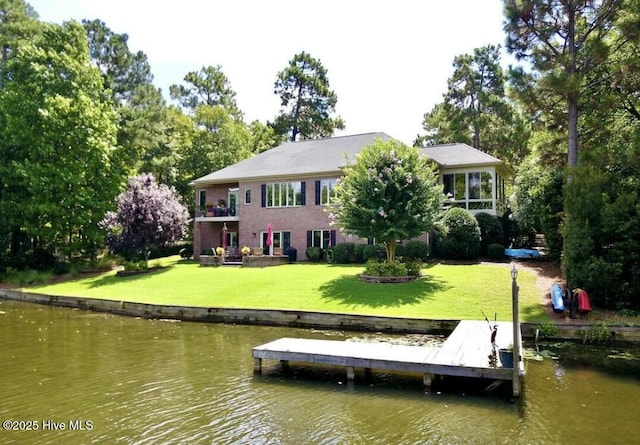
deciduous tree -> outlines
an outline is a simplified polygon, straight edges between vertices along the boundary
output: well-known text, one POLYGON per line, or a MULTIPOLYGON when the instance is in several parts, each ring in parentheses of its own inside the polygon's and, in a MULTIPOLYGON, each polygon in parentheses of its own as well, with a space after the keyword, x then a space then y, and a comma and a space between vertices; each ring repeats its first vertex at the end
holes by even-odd
POLYGON ((187 184, 195 178, 203 176, 251 156, 251 136, 244 123, 236 120, 221 106, 200 105, 195 111, 195 116, 191 118, 185 115, 177 115, 174 111, 172 119, 179 133, 172 136, 172 142, 180 145, 177 150, 178 158, 177 166, 180 173, 179 185, 185 189, 193 190, 187 184))
POLYGON ((385 245, 388 263, 395 261, 396 240, 407 240, 418 236, 430 230, 441 209, 443 197, 442 186, 438 183, 436 169, 416 148, 410 148, 399 142, 392 140, 386 141, 378 140, 371 145, 363 149, 354 162, 345 168, 344 177, 336 186, 337 204, 330 209, 333 223, 346 233, 353 234, 363 238, 374 238, 385 245))
POLYGON ((100 224, 108 233, 106 239, 107 245, 112 252, 123 255, 128 259, 148 259, 148 252, 155 247, 161 247, 183 239, 186 235, 189 215, 187 211, 175 189, 162 184, 157 184, 152 174, 143 174, 130 179, 127 189, 117 197, 117 211, 108 213, 100 224))
POLYGON ((0 65, 0 88, 2 88, 5 76, 4 69, 11 53, 17 47, 18 42, 28 40, 34 36, 39 30, 39 23, 37 14, 33 8, 23 0, 0 0, 0 48, 1 52, 0 65))
POLYGON ((100 74, 90 62, 84 30, 78 22, 68 22, 63 25, 44 24, 41 32, 28 42, 22 42, 9 58, 6 69, 7 79, 0 95, 0 212, 8 221, 9 227, 19 228, 32 239, 52 251, 70 254, 93 248, 99 243, 100 234, 97 226, 116 195, 122 182, 120 156, 115 146, 117 115, 104 91, 100 74))

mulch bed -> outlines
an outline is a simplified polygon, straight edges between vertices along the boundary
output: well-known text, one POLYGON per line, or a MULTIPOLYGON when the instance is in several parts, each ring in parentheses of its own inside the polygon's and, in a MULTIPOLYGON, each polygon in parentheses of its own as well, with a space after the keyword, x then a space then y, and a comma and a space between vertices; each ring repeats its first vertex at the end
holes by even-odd
POLYGON ((415 276, 390 277, 369 276, 362 274, 360 276, 361 281, 369 283, 405 283, 415 281, 417 277, 415 276))

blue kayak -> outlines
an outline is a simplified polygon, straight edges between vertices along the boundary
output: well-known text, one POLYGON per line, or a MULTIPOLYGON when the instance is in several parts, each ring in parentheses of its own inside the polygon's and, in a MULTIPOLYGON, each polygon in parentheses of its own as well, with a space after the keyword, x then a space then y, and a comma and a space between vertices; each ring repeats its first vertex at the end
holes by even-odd
POLYGON ((538 250, 532 249, 514 249, 508 248, 504 250, 504 255, 508 257, 515 258, 539 258, 540 254, 538 250))
POLYGON ((555 312, 564 312, 565 309, 563 297, 563 293, 562 289, 558 284, 554 284, 551 288, 551 295, 552 305, 555 312))

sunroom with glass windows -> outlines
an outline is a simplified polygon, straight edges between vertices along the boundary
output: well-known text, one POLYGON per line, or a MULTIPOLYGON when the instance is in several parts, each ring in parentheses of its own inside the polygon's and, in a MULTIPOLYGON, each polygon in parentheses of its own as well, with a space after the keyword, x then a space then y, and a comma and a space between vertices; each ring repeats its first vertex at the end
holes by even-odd
POLYGON ((501 160, 473 148, 465 144, 446 144, 421 149, 423 154, 439 165, 439 179, 443 186, 443 191, 446 197, 444 205, 464 208, 473 214, 484 212, 497 216, 501 216, 506 208, 505 176, 510 176, 510 171, 501 160))

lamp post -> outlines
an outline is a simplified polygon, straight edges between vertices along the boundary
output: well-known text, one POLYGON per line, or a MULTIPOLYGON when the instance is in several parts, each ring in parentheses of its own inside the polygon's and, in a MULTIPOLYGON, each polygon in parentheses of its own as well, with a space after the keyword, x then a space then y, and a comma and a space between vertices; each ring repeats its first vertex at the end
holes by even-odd
POLYGON ((514 263, 511 270, 512 286, 512 315, 513 337, 513 396, 520 396, 520 328, 518 306, 518 298, 519 288, 517 281, 518 272, 514 263))

